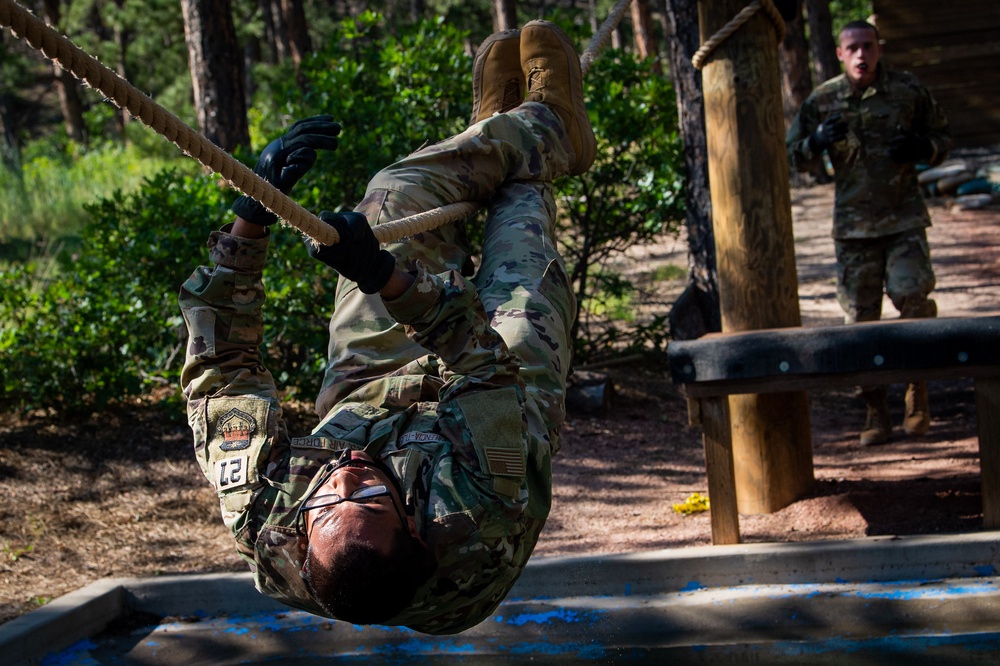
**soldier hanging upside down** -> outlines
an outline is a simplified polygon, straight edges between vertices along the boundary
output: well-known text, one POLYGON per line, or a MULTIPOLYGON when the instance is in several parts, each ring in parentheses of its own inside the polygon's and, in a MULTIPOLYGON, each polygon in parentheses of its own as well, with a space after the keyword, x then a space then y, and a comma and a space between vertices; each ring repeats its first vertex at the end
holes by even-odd
MULTIPOLYGON (((290 438, 284 426, 276 386, 261 360, 263 271, 273 215, 252 199, 241 197, 233 206, 238 218, 208 239, 213 267, 200 267, 181 287, 180 302, 190 336, 183 381, 198 462, 219 493, 223 517, 262 592, 298 609, 355 623, 402 625, 427 633, 454 633, 479 623, 495 609, 523 570, 551 508, 551 456, 558 450, 575 302, 554 238, 553 177, 586 172, 595 158, 595 142, 583 102, 580 64, 569 38, 549 22, 533 21, 520 30, 494 34, 482 44, 474 64, 474 124, 461 134, 417 152, 375 175, 355 213, 319 215, 340 234, 340 244, 311 247, 311 255, 339 272, 326 375, 316 406, 320 420, 310 437, 290 438), (457 201, 481 201, 490 207, 479 271, 469 280, 460 272, 470 257, 452 224, 380 248, 371 227, 457 201)), ((299 122, 263 152, 255 170, 285 192, 315 163, 316 149, 335 149, 340 126, 323 116, 299 122)))

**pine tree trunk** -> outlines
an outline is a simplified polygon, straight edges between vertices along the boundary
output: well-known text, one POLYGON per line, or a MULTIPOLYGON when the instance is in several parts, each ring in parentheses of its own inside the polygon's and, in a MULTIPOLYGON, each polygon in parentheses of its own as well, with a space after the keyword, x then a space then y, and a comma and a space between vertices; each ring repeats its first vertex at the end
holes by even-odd
MULTIPOLYGON (((126 81, 130 80, 126 66, 126 60, 130 38, 129 32, 118 21, 114 28, 114 42, 116 46, 117 58, 117 65, 116 70, 119 76, 126 81)), ((127 142, 125 127, 131 115, 125 108, 116 108, 114 122, 116 130, 123 142, 127 142)), ((120 11, 124 6, 125 0, 114 0, 120 11)))
POLYGON ((273 31, 272 37, 277 56, 277 61, 282 62, 292 57, 292 47, 289 38, 289 29, 287 25, 285 16, 282 10, 281 0, 267 0, 267 9, 270 14, 272 23, 273 31))
POLYGON ((411 20, 418 22, 424 18, 426 11, 426 0, 410 0, 410 10, 411 20))
MULTIPOLYGON (((631 4, 631 15, 635 42, 638 55, 642 58, 656 57, 660 54, 653 29, 649 0, 633 0, 631 4)), ((663 70, 659 59, 654 62, 654 72, 659 75, 663 70)))
POLYGON ((517 19, 516 4, 515 0, 493 0, 494 18, 494 32, 518 28, 517 19))
POLYGON ((230 0, 181 0, 194 96, 194 103, 200 129, 204 136, 224 150, 231 152, 238 147, 250 146, 243 78, 242 53, 236 39, 230 0))
POLYGON ((784 38, 779 48, 779 59, 781 70, 783 106, 786 130, 790 125, 795 115, 812 90, 812 83, 808 49, 804 28, 805 24, 801 9, 801 3, 797 4, 794 19, 786 21, 784 38))
POLYGON ((669 29, 664 35, 669 44, 668 57, 678 104, 679 127, 684 149, 684 158, 687 175, 684 188, 686 207, 685 223, 688 245, 689 277, 687 287, 670 312, 671 337, 675 339, 693 339, 712 331, 721 331, 717 270, 708 173, 708 161, 701 73, 691 65, 691 58, 699 46, 697 0, 662 0, 661 10, 667 18, 669 29))
POLYGON ((302 0, 281 0, 280 4, 287 31, 290 54, 297 69, 302 60, 312 49, 311 41, 302 0))
POLYGON ((840 64, 836 56, 836 39, 833 33, 832 20, 829 5, 829 0, 805 0, 805 5, 810 35, 809 41, 816 83, 821 83, 840 74, 840 64))
MULTIPOLYGON (((83 105, 78 88, 79 84, 75 77, 57 64, 53 64, 53 74, 67 134, 71 139, 85 145, 87 141, 85 123, 83 117, 83 105)), ((61 17, 61 8, 58 0, 44 0, 45 20, 49 25, 58 30, 61 17)))

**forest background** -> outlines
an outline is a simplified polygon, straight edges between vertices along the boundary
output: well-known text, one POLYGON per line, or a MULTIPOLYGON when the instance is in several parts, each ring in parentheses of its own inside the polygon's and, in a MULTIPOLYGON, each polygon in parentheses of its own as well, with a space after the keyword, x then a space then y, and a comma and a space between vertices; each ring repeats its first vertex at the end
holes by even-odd
MULTIPOLYGON (((97 412, 109 405, 152 396, 176 410, 185 333, 175 301, 177 287, 204 258, 203 237, 223 223, 236 193, 164 140, 4 30, 0 42, 0 414, 43 414, 60 419, 97 412)), ((339 150, 324 156, 292 193, 308 210, 345 210, 361 199, 367 181, 378 169, 418 147, 466 128, 471 108, 471 67, 475 47, 491 32, 543 17, 558 23, 579 42, 581 51, 611 8, 611 0, 545 2, 462 0, 359 3, 328 0, 43 0, 23 4, 222 148, 252 166, 257 152, 297 119, 329 113, 345 126, 339 150)), ((667 341, 717 328, 717 304, 699 79, 689 60, 699 43, 696 0, 637 0, 586 78, 587 103, 599 142, 599 158, 589 173, 557 182, 563 248, 581 307, 575 327, 576 363, 594 363, 637 351, 663 352, 667 341), (624 250, 684 230, 690 243, 687 302, 697 302, 683 330, 669 312, 640 317, 642 288, 614 271, 613 258, 624 250)), ((334 276, 307 256, 297 232, 277 233, 265 278, 269 286, 265 339, 269 366, 289 398, 313 394, 325 360, 325 323, 331 311, 334 276)), ((790 21, 780 56, 788 117, 816 83, 840 71, 833 54, 833 26, 870 14, 870 2, 810 0, 779 3, 790 21)), ((477 223, 467 225, 474 243, 477 223)))

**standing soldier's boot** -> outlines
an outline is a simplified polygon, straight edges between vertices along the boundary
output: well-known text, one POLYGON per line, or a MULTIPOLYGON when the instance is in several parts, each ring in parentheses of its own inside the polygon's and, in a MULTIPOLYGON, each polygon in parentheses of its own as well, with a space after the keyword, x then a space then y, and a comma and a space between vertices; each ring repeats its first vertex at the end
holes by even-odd
POLYGON ((521 66, 520 47, 520 32, 515 29, 493 34, 483 41, 476 54, 473 66, 473 98, 472 125, 497 113, 504 113, 520 105, 524 99, 526 83, 521 66))
POLYGON ((924 435, 928 431, 930 422, 929 411, 929 405, 926 382, 921 381, 908 384, 905 396, 905 414, 903 424, 904 431, 909 435, 924 435))
POLYGON ((891 435, 892 425, 887 403, 887 388, 883 387, 868 387, 862 389, 862 394, 867 404, 867 413, 866 424, 860 435, 860 445, 865 446, 871 446, 886 443, 891 435))

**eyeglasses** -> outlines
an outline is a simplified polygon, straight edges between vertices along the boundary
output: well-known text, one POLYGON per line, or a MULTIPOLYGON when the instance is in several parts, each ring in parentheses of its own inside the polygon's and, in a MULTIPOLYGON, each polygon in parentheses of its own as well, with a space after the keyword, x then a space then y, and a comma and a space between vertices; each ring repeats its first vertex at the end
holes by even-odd
POLYGON ((358 467, 375 469, 387 474, 385 467, 367 460, 350 458, 350 449, 345 449, 335 464, 329 464, 321 479, 303 499, 296 512, 295 524, 298 536, 308 536, 305 527, 305 513, 310 510, 328 507, 347 502, 366 503, 379 497, 388 496, 405 529, 407 525, 406 519, 396 501, 392 496, 389 487, 383 484, 361 487, 356 490, 346 497, 336 494, 314 495, 318 490, 323 487, 336 470, 345 467, 358 467))

